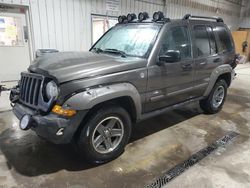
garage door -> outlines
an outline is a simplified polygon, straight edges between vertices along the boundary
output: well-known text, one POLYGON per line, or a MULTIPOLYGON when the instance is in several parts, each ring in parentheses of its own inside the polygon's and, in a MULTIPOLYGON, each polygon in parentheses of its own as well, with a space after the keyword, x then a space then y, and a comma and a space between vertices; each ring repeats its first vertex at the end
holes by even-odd
POLYGON ((26 70, 30 62, 29 49, 28 44, 27 33, 26 35, 27 26, 25 17, 25 13, 16 13, 0 12, 0 68, 0 82, 11 81, 18 80, 20 76, 20 72, 26 70))

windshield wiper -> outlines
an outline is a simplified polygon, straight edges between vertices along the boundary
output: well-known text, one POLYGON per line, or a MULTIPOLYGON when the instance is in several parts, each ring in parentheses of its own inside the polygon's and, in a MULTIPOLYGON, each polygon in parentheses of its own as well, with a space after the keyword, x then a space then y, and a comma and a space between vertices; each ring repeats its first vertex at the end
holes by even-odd
POLYGON ((120 54, 122 58, 123 56, 124 58, 127 57, 127 54, 124 52, 120 50, 114 49, 104 49, 103 52, 113 53, 118 54, 120 54))
POLYGON ((95 47, 91 50, 93 50, 97 53, 100 53, 104 51, 100 48, 95 47))

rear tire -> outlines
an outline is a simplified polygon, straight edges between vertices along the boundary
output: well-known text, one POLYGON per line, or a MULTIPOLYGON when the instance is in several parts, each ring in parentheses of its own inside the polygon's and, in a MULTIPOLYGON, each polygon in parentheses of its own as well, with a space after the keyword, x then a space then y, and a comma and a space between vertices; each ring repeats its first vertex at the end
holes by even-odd
POLYGON ((130 138, 131 132, 131 120, 130 116, 126 110, 121 107, 113 105, 109 105, 109 106, 96 110, 90 117, 85 125, 83 125, 82 129, 78 137, 77 142, 77 152, 84 158, 91 163, 99 164, 108 162, 116 158, 123 153, 124 149, 130 138))
POLYGON ((218 112, 222 109, 224 102, 226 98, 227 93, 227 89, 228 87, 226 81, 223 79, 221 79, 216 82, 212 90, 207 98, 200 101, 200 106, 202 110, 206 113, 210 114, 214 114, 218 112))

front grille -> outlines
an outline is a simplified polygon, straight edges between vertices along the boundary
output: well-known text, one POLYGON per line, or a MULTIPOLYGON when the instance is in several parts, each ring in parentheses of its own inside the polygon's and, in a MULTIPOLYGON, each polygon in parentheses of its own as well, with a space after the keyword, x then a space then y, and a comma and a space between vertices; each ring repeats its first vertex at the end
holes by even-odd
POLYGON ((23 103, 31 107, 35 108, 38 106, 39 102, 39 98, 41 95, 43 79, 44 78, 40 75, 28 73, 23 73, 21 74, 20 87, 20 91, 19 100, 23 103))

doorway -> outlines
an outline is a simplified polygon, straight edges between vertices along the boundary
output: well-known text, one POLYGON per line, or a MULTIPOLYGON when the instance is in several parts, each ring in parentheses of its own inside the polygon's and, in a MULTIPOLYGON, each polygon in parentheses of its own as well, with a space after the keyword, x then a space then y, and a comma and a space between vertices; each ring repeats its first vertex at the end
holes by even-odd
POLYGON ((13 7, 9 6, 1 6, 0 9, 0 82, 5 82, 16 81, 20 79, 20 74, 22 71, 26 71, 31 62, 30 55, 28 27, 27 21, 26 8, 13 7))
POLYGON ((100 15, 96 15, 92 14, 92 45, 107 31, 112 27, 116 25, 118 23, 117 18, 118 17, 108 16, 100 15))

